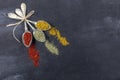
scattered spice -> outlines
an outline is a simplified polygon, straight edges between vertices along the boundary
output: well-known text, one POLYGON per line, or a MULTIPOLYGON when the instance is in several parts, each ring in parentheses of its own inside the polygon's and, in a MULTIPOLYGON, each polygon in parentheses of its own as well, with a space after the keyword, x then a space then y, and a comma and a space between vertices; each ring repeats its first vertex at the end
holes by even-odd
POLYGON ((57 31, 57 38, 62 45, 65 46, 69 45, 69 43, 65 37, 62 37, 59 31, 57 31))
POLYGON ((57 35, 57 31, 56 28, 52 27, 49 31, 49 34, 53 36, 56 36, 57 35))
POLYGON ((39 65, 39 61, 40 57, 39 52, 35 47, 35 44, 31 44, 31 45, 28 49, 29 56, 30 58, 33 62, 34 66, 38 67, 39 65))
POLYGON ((69 45, 69 43, 65 37, 62 37, 60 31, 53 27, 49 30, 49 34, 53 36, 57 37, 57 38, 62 45, 65 46, 69 45))
POLYGON ((45 43, 46 48, 52 53, 56 55, 59 55, 59 53, 58 49, 55 45, 51 43, 47 40, 45 43))

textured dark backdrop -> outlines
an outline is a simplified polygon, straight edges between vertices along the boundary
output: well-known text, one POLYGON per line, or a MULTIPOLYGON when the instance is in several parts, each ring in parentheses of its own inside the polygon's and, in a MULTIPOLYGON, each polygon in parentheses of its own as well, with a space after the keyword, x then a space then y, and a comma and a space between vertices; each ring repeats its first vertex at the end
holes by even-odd
MULTIPOLYGON (((0 0, 0 80, 120 80, 120 30, 120 0, 0 0), (60 50, 60 54, 59 56, 55 56, 49 53, 41 43, 37 42, 36 43, 41 55, 40 66, 39 68, 35 68, 32 63, 28 57, 27 49, 22 45, 24 44, 19 44, 12 36, 12 31, 13 27, 7 28, 6 29, 5 25, 16 21, 12 20, 11 20, 4 16, 2 15, 14 10, 15 8, 20 7, 21 2, 25 2, 28 6, 28 10, 32 10, 33 9, 36 11, 34 16, 30 19, 35 20, 43 19, 45 20, 56 26, 60 30, 63 35, 67 37, 71 45, 67 47, 62 47, 58 42, 57 45, 60 50)), ((21 35, 23 31, 23 26, 21 25, 16 31, 17 37, 21 38, 21 35)))

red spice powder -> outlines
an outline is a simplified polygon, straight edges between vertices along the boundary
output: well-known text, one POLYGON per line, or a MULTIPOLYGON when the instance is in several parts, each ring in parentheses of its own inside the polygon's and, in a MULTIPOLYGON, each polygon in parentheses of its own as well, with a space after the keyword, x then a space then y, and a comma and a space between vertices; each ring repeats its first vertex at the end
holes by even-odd
POLYGON ((39 65, 39 60, 40 58, 39 51, 36 49, 34 44, 31 44, 31 45, 28 49, 29 56, 32 61, 33 61, 34 65, 34 66, 38 67, 39 65))
POLYGON ((27 31, 23 33, 23 42, 25 46, 29 47, 31 43, 32 39, 32 36, 31 32, 27 31))

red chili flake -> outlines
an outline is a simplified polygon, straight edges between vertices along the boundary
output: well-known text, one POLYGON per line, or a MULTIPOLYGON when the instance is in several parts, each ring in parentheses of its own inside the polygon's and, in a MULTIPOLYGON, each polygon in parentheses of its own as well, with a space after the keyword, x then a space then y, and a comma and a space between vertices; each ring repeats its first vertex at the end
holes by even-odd
POLYGON ((32 33, 29 31, 25 31, 22 36, 23 44, 27 47, 29 47, 31 45, 32 39, 32 33))
POLYGON ((28 49, 29 56, 32 61, 33 61, 34 65, 34 66, 38 67, 39 65, 39 60, 40 58, 39 51, 36 49, 34 44, 31 44, 31 45, 28 49))

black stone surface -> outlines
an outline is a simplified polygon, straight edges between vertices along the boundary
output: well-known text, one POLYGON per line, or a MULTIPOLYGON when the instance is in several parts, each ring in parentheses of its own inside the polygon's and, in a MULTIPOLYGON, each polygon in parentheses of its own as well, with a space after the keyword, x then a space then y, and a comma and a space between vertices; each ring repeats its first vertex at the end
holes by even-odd
MULTIPOLYGON (((0 80, 120 80, 120 1, 118 0, 0 0, 0 80), (36 42, 37 49, 39 49, 41 57, 40 64, 39 68, 35 68, 32 63, 28 56, 27 50, 23 45, 22 43, 18 43, 12 36, 12 31, 13 27, 8 27, 10 28, 5 27, 8 23, 16 22, 15 20, 11 20, 9 19, 5 16, 2 14, 6 14, 9 12, 14 12, 14 9, 20 7, 21 2, 25 2, 27 5, 28 11, 32 10, 36 11, 34 15, 31 19, 36 21, 42 19, 47 21, 58 28, 61 31, 62 35, 67 37, 70 43, 70 46, 66 47, 62 47, 58 42, 55 42, 58 47, 60 51, 60 55, 59 56, 55 56, 51 54, 47 51, 42 43, 36 42)), ((21 25, 17 28, 16 33, 17 37, 21 40, 21 36, 24 30, 23 25, 21 25)))

